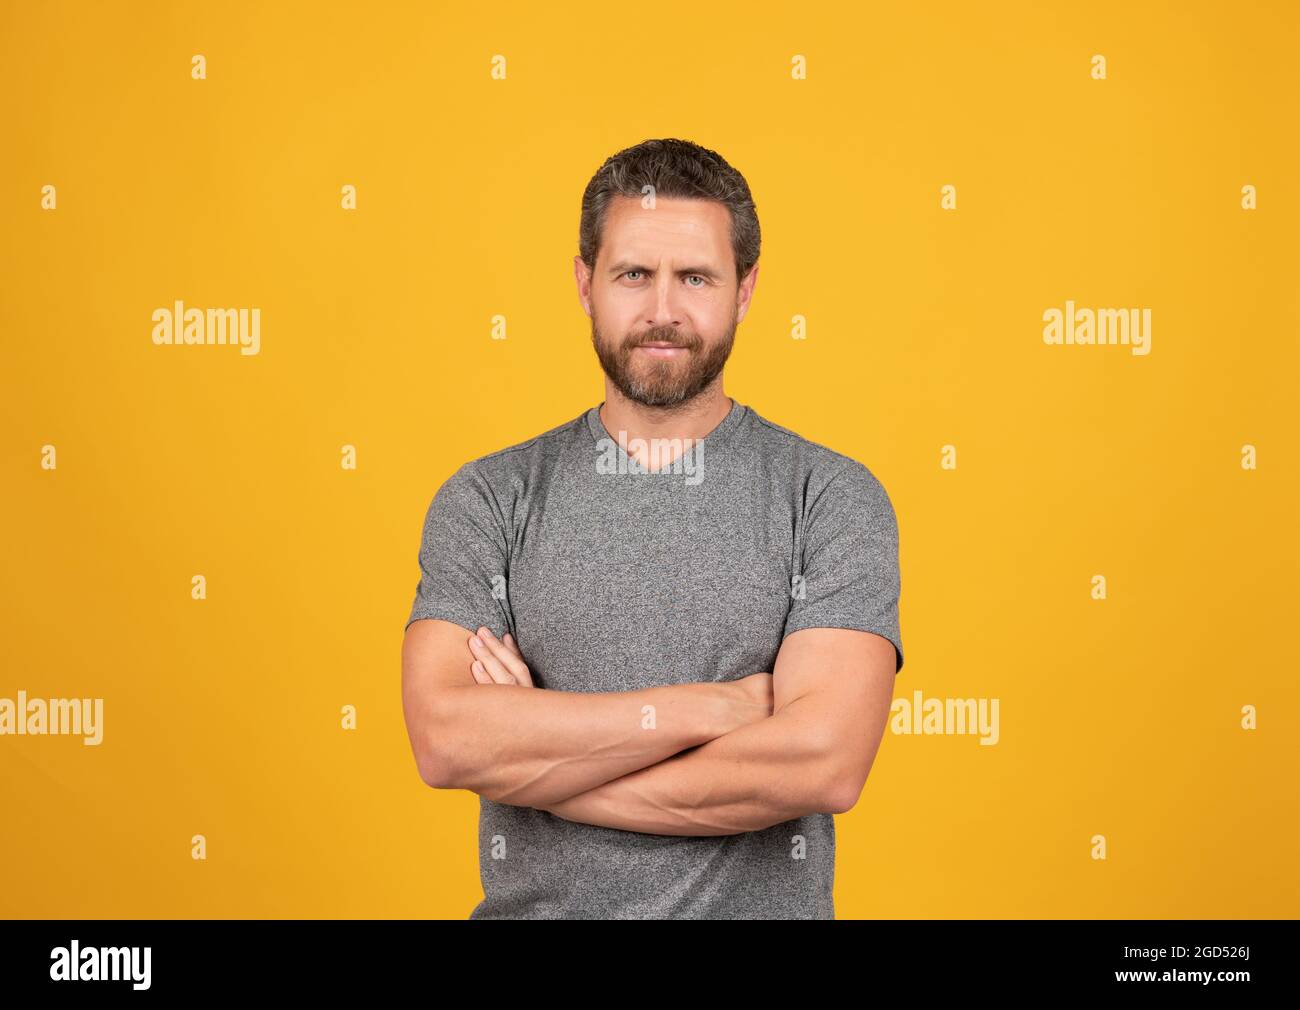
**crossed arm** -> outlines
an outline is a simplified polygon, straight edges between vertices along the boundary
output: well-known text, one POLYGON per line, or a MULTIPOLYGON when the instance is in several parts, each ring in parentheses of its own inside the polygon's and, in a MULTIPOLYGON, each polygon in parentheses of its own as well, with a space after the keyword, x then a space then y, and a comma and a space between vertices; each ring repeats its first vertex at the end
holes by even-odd
POLYGON ((854 630, 813 628, 792 633, 781 646, 773 673, 774 699, 772 716, 717 737, 712 741, 544 808, 566 819, 648 833, 679 835, 723 835, 757 830, 814 812, 842 813, 854 806, 866 780, 886 723, 893 689, 896 656, 892 644, 878 635, 854 630))
POLYGON ((424 781, 439 787, 467 788, 497 801, 534 806, 566 819, 627 830, 670 835, 724 835, 756 830, 814 812, 843 812, 854 805, 867 777, 887 720, 895 673, 894 647, 887 639, 868 632, 813 627, 786 636, 773 670, 728 683, 675 685, 630 692, 586 694, 537 690, 516 644, 481 627, 474 637, 482 641, 454 657, 447 645, 465 643, 466 629, 440 620, 412 623, 403 648, 403 680, 408 729, 424 781), (429 662, 429 641, 436 641, 440 662, 429 662))

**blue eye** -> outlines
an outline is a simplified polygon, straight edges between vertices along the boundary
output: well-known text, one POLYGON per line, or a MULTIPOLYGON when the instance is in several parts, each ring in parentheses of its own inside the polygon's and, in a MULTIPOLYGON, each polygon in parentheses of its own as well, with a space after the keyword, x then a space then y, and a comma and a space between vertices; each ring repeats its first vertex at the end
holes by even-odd
MULTIPOLYGON (((702 275, 688 275, 687 280, 697 279, 702 283, 695 285, 689 285, 699 289, 707 285, 707 279, 702 275)), ((632 280, 638 279, 633 275, 640 275, 644 271, 636 270, 630 270, 624 272, 620 277, 632 280)))

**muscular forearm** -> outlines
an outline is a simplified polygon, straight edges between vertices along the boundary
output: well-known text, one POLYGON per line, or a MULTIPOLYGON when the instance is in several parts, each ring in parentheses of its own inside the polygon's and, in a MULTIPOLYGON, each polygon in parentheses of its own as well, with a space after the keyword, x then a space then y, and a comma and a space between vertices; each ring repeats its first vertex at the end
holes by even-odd
POLYGON ((558 802, 712 740, 755 720, 733 684, 693 683, 611 693, 577 693, 507 685, 442 687, 432 695, 425 733, 440 787, 468 789, 500 803, 535 806, 558 802))
POLYGON ((821 718, 815 698, 800 698, 773 716, 737 729, 689 751, 542 808, 568 820, 645 833, 676 835, 725 835, 761 829, 814 812, 833 812, 836 806, 837 765, 816 728, 821 718))

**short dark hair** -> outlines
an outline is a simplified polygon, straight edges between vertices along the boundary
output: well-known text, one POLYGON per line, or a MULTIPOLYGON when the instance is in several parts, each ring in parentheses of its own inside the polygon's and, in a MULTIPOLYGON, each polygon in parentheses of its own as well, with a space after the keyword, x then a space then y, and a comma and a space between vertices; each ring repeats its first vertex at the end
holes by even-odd
POLYGON ((755 205, 745 178, 715 152, 688 141, 677 139, 650 139, 625 149, 608 158, 588 183, 582 199, 579 242, 580 257, 589 269, 594 270, 600 245, 604 220, 611 198, 619 195, 642 199, 644 186, 653 186, 655 197, 701 199, 720 202, 729 209, 731 221, 731 239, 739 283, 759 259, 761 233, 755 205))

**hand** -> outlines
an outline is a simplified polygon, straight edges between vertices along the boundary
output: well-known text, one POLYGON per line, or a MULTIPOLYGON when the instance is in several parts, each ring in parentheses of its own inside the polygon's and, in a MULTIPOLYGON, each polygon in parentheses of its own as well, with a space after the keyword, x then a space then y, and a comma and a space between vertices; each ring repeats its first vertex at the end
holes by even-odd
POLYGON ((481 626, 474 635, 469 638, 467 643, 474 660, 471 665, 471 673, 477 683, 486 685, 499 684, 534 687, 530 671, 512 636, 507 632, 503 640, 497 639, 486 626, 481 626))
POLYGON ((768 672, 759 672, 728 683, 728 687, 735 692, 731 711, 737 722, 736 728, 758 722, 771 716, 774 708, 774 688, 773 675, 768 672))

